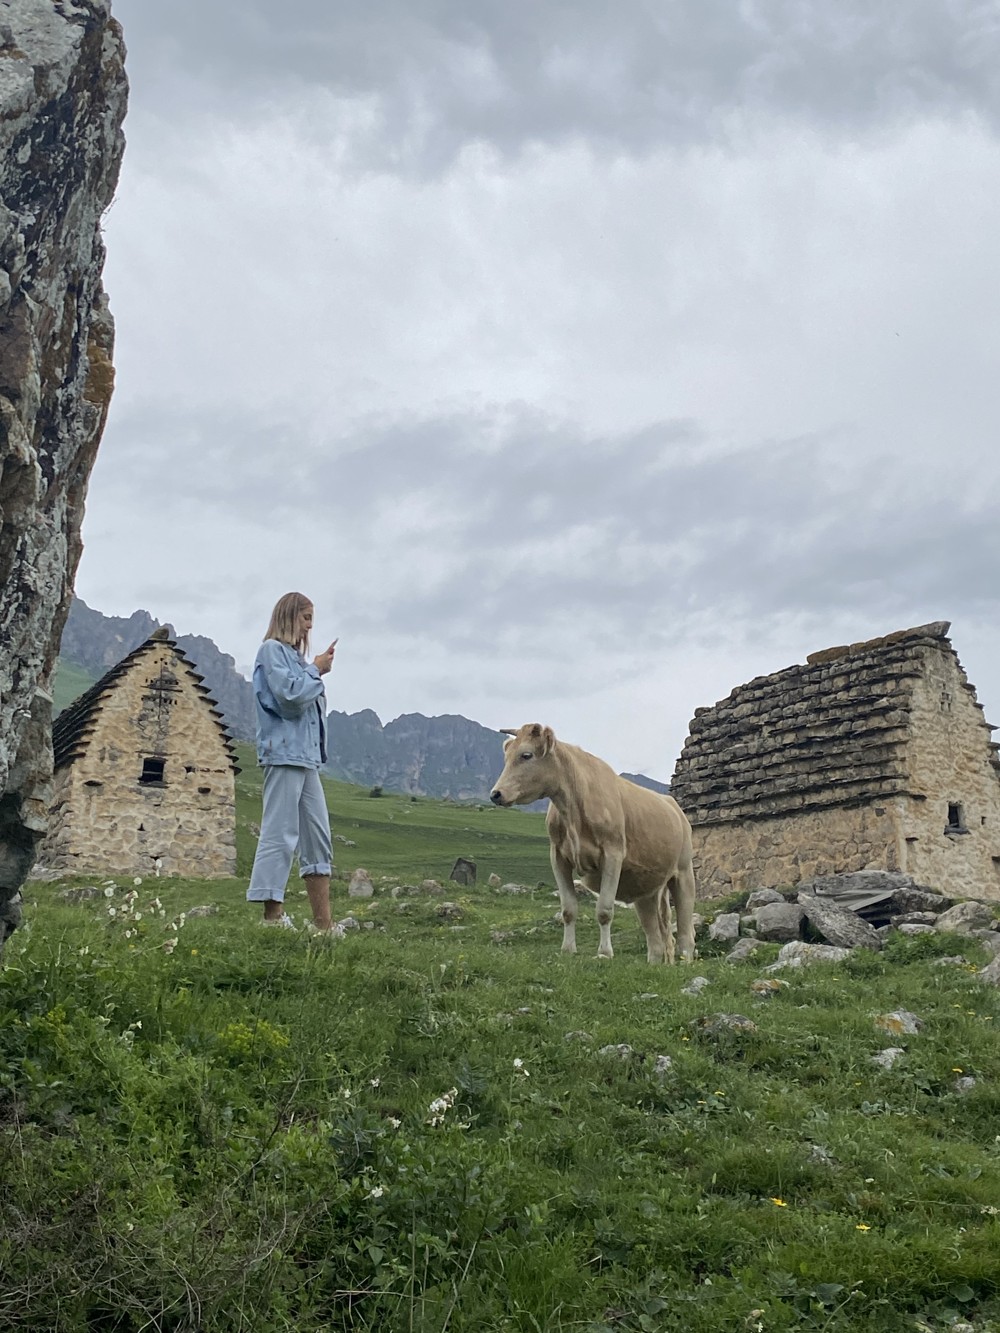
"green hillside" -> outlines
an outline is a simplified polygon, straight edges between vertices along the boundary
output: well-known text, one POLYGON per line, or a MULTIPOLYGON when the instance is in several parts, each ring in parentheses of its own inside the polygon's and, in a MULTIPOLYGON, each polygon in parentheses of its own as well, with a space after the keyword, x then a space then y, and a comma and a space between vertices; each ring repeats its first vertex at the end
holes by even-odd
MULTIPOLYGON (((467 857, 477 863, 478 882, 484 883, 493 872, 504 880, 532 885, 552 881, 543 815, 536 812, 496 809, 488 805, 463 805, 422 797, 415 800, 395 792, 372 798, 367 789, 324 778, 335 838, 334 851, 338 873, 347 877, 361 865, 374 876, 390 875, 400 880, 438 879, 445 883, 457 857, 467 857), (342 838, 356 845, 347 846, 342 838)), ((237 828, 238 874, 249 875, 261 809, 261 774, 250 746, 237 746, 242 773, 237 777, 237 828)))
POLYGON ((60 658, 57 662, 53 680, 54 713, 58 714, 95 682, 96 678, 81 668, 60 658))

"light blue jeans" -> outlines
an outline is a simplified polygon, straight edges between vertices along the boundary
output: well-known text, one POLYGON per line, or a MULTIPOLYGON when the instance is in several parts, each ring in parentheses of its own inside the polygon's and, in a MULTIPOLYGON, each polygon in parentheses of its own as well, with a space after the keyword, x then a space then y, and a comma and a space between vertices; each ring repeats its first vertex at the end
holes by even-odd
POLYGON ((264 768, 261 830, 246 898, 250 901, 283 901, 294 856, 298 852, 301 876, 330 875, 332 845, 329 816, 324 793, 317 769, 268 764, 264 768))

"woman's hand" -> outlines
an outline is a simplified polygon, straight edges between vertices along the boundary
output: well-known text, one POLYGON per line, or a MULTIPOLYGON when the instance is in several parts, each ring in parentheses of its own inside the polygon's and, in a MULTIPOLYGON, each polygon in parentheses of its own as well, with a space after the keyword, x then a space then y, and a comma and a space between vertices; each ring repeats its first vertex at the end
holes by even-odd
POLYGON ((332 667, 336 646, 339 639, 335 639, 324 652, 317 655, 314 659, 314 665, 316 665, 321 675, 329 672, 332 667))

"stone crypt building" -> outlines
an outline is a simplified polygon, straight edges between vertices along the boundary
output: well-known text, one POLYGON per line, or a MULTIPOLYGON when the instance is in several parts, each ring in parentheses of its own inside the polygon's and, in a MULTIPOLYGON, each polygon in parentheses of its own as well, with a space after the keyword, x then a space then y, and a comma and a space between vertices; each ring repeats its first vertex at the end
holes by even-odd
POLYGON ((220 714, 201 678, 164 626, 127 656, 60 714, 53 725, 54 795, 47 836, 39 851, 39 865, 47 871, 87 874, 155 874, 201 878, 233 876, 236 868, 235 827, 235 751, 220 714))
POLYGON ((813 876, 872 868, 902 871, 922 884, 954 896, 1000 899, 1000 760, 982 709, 947 636, 950 622, 935 622, 864 642, 813 653, 805 662, 740 686, 714 707, 697 708, 670 789, 693 825, 699 896, 764 887, 792 886, 813 876))

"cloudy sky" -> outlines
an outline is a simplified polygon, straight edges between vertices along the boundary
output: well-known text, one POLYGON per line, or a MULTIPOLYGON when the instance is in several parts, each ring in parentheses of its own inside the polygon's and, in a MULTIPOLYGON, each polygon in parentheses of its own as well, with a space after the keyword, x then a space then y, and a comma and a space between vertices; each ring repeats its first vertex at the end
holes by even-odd
POLYGON ((118 327, 118 388, 89 493, 77 593, 105 615, 145 609, 185 633, 205 634, 248 669, 277 596, 296 587, 316 601, 318 647, 340 636, 329 701, 347 711, 458 713, 498 728, 536 719, 622 768, 669 778, 695 708, 821 648, 943 618, 991 721, 1000 719, 1000 11, 990 0, 292 0, 112 0, 126 35, 131 92, 122 183, 106 220, 107 284, 118 327))

